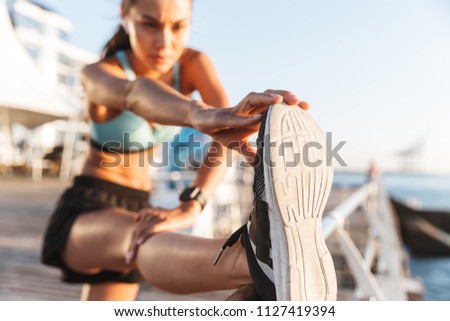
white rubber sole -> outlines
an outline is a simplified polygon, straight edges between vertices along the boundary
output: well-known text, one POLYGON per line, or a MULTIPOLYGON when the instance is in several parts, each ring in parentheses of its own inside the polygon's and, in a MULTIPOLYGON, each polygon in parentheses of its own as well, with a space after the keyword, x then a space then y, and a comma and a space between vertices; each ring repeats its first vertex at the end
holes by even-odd
POLYGON ((322 235, 322 215, 330 193, 333 175, 332 167, 326 165, 326 141, 322 130, 307 112, 302 109, 281 104, 270 106, 266 121, 266 131, 264 149, 264 171, 267 203, 269 204, 269 213, 272 247, 272 254, 277 300, 282 301, 294 300, 313 301, 336 300, 337 290, 336 275, 333 262, 322 235))

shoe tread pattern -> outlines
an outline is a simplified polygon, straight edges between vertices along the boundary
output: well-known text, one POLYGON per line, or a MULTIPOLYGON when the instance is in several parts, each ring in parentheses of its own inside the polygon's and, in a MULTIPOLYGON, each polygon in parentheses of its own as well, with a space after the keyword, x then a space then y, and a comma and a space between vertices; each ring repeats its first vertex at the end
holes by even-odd
POLYGON ((272 202, 271 215, 276 216, 272 219, 279 228, 284 229, 286 241, 284 246, 281 241, 276 245, 278 251, 286 251, 287 262, 282 263, 282 267, 276 267, 279 282, 289 284, 280 288, 282 293, 276 296, 283 300, 336 300, 336 276, 332 260, 322 235, 322 216, 331 188, 333 172, 332 167, 326 165, 326 142, 322 130, 307 112, 300 109, 280 104, 272 107, 270 118, 270 148, 264 149, 270 153, 271 166, 268 180, 273 179, 272 202), (308 155, 304 154, 304 146, 309 144, 308 155), (318 160, 322 164, 315 166, 310 166, 318 160))

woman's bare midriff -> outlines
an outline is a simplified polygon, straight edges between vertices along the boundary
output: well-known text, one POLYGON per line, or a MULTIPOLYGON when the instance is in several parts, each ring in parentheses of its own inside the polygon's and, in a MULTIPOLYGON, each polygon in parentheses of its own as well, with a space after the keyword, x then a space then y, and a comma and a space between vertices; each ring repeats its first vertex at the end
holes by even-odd
POLYGON ((135 189, 150 191, 152 186, 149 176, 149 160, 152 157, 153 149, 149 149, 139 152, 119 154, 120 153, 110 153, 101 151, 94 148, 90 147, 81 175, 86 175, 91 176, 135 189))

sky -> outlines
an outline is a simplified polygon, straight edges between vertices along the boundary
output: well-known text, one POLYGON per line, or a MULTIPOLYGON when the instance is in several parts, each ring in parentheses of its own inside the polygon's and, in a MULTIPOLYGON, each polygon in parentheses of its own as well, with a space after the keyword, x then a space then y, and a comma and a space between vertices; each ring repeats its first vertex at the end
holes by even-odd
MULTIPOLYGON (((310 112, 325 132, 332 132, 332 147, 346 141, 338 153, 348 166, 334 163, 337 170, 365 170, 373 159, 383 171, 401 170, 402 160, 397 153, 416 146, 421 146, 421 152, 414 159, 420 171, 450 174, 450 1, 444 0, 229 0, 195 0, 192 33, 189 45, 206 53, 211 57, 232 103, 236 103, 250 91, 262 91, 269 88, 291 90, 311 105, 310 112)), ((98 53, 119 23, 119 0, 39 0, 71 20, 74 28, 69 40, 87 50, 98 53)))

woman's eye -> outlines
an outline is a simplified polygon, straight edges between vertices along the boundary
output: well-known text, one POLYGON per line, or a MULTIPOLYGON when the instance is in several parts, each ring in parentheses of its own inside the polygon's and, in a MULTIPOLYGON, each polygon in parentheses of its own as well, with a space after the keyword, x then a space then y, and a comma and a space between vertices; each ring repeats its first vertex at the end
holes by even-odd
POLYGON ((142 24, 144 25, 144 26, 149 28, 156 29, 159 27, 156 23, 146 22, 142 24))
POLYGON ((172 27, 173 31, 179 31, 185 28, 185 25, 183 24, 177 24, 172 27))

